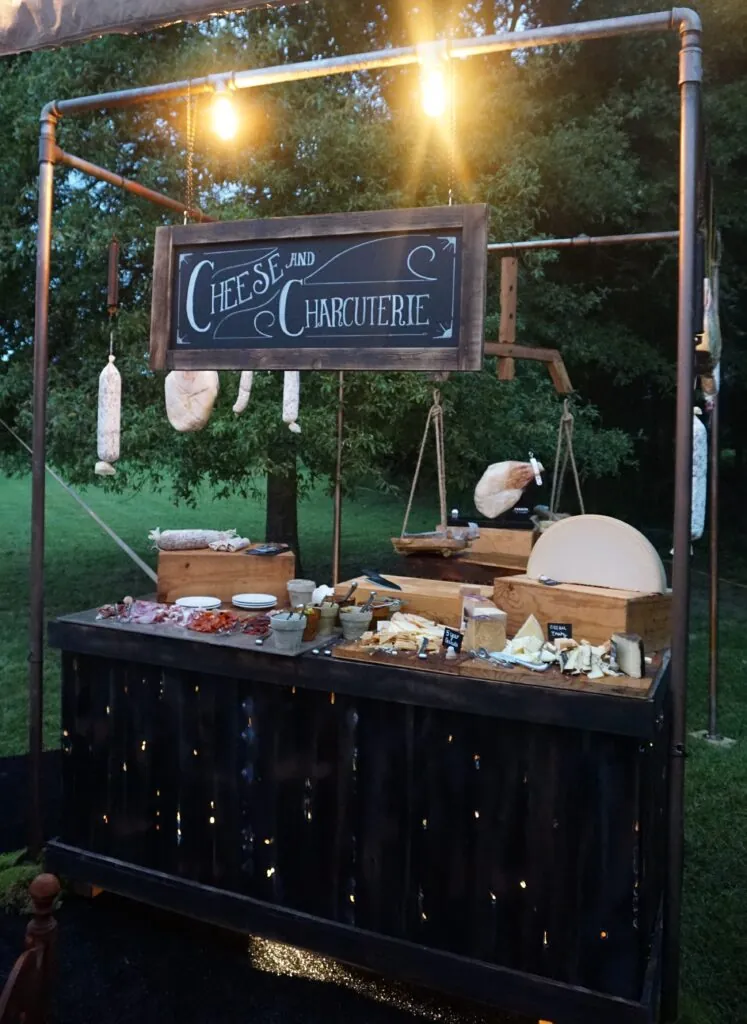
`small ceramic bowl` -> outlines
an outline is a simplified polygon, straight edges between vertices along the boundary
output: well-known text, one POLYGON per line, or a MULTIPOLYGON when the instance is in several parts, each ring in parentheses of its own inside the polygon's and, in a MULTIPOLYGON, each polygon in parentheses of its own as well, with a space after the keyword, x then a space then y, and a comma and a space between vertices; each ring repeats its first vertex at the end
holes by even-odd
POLYGON ((287 612, 282 612, 273 616, 271 622, 271 629, 276 648, 287 653, 297 653, 301 650, 303 633, 307 626, 306 616, 287 612))
POLYGON ((342 626, 342 630, 344 639, 350 641, 358 640, 368 629, 373 617, 373 613, 371 610, 363 611, 360 606, 348 606, 340 609, 340 619, 342 626))

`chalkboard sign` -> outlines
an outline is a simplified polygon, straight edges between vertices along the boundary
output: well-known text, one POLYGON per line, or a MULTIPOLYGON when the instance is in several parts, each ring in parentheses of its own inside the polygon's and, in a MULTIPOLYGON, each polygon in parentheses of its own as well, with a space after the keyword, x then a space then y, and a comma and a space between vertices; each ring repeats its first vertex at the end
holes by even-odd
POLYGON ((155 369, 325 369, 474 370, 481 369, 487 249, 487 207, 478 205, 193 225, 156 229, 151 330, 151 367, 155 369))
POLYGON ((447 647, 453 647, 456 652, 461 652, 464 636, 460 631, 445 626, 444 630, 444 634, 442 642, 442 646, 447 647))
POLYGON ((571 623, 548 623, 547 631, 548 633, 548 639, 551 641, 564 638, 568 639, 572 639, 573 632, 571 623))

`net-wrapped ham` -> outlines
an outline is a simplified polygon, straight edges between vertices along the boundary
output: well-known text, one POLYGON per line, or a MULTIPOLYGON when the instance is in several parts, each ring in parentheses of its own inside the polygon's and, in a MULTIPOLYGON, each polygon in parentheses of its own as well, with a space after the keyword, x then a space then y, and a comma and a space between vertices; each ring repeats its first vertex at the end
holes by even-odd
POLYGON ((219 391, 219 383, 218 372, 211 370, 201 371, 172 371, 165 377, 165 396, 167 416, 172 427, 179 432, 192 432, 202 430, 209 420, 219 391))
MULTIPOLYGON (((529 463, 514 461, 506 461, 489 466, 475 488, 474 497, 475 506, 482 515, 489 519, 494 519, 514 507, 522 497, 522 493, 535 476, 535 468, 529 463)), ((539 471, 542 471, 542 466, 538 463, 539 471)))

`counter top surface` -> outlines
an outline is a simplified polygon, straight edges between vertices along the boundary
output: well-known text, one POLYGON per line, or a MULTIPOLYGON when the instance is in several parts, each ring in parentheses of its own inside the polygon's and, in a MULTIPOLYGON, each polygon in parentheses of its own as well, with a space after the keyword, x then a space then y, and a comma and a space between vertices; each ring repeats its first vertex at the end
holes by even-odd
POLYGON ((95 610, 62 616, 49 624, 50 645, 67 652, 156 665, 168 670, 188 671, 273 684, 323 689, 376 699, 534 721, 648 737, 661 726, 661 710, 668 690, 669 653, 665 651, 651 673, 650 686, 626 689, 607 683, 592 684, 570 681, 554 669, 540 675, 512 669, 486 670, 484 665, 462 659, 458 671, 443 671, 432 662, 426 671, 400 662, 388 655, 353 661, 309 652, 325 643, 309 642, 300 656, 279 656, 270 643, 258 648, 253 637, 241 634, 217 636, 194 633, 180 627, 121 623, 112 619, 97 619, 95 610))

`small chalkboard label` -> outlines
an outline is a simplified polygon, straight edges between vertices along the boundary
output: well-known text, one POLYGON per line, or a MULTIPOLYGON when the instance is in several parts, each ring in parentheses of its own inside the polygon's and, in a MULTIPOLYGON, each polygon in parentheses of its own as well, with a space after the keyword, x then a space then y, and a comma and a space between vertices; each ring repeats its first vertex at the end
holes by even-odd
POLYGON ((463 634, 457 630, 445 626, 442 644, 445 647, 453 647, 456 652, 461 651, 462 645, 464 638, 463 634))
POLYGON ((563 638, 572 639, 572 624, 568 623, 548 623, 547 632, 549 641, 563 638))

